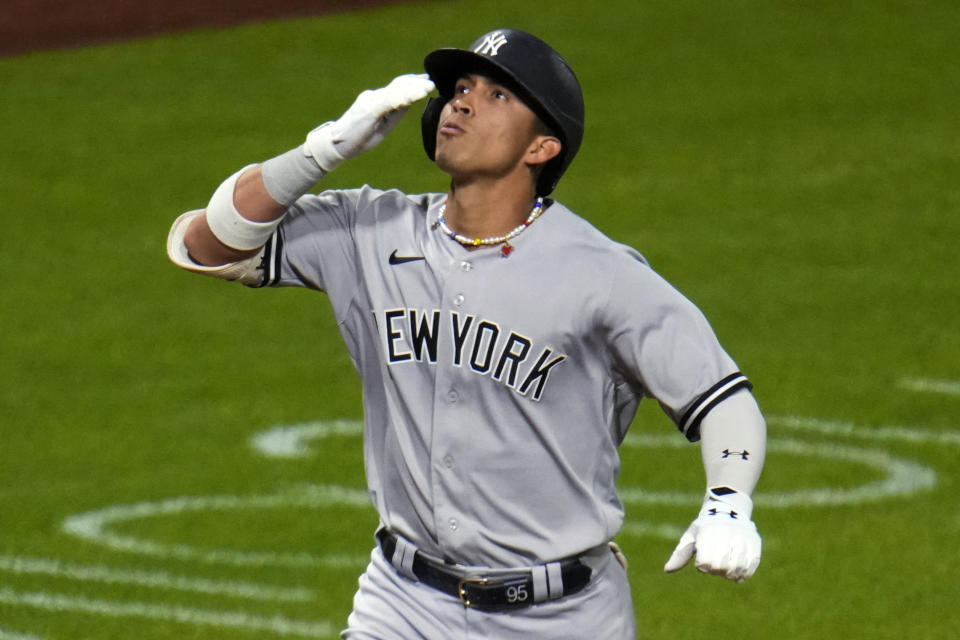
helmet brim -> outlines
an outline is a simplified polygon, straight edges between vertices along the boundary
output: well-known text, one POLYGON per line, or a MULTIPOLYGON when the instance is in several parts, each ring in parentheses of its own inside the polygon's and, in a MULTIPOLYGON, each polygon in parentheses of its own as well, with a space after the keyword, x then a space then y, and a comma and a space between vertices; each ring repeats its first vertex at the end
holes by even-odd
POLYGON ((508 69, 495 63, 493 59, 469 51, 453 48, 444 48, 431 53, 424 59, 424 67, 437 89, 439 95, 447 100, 451 99, 457 81, 467 75, 474 73, 488 77, 500 82, 519 96, 527 106, 531 108, 542 121, 562 139, 562 130, 544 106, 535 96, 532 89, 508 69))

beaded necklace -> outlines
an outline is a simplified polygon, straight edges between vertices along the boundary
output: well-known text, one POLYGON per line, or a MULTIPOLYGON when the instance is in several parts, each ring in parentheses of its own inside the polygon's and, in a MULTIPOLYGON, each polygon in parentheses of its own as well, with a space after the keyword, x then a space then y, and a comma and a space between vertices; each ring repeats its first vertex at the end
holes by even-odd
POLYGON ((452 239, 466 247, 492 246, 502 244, 500 252, 503 257, 508 257, 515 248, 508 242, 526 229, 539 217, 543 210, 543 198, 539 196, 527 219, 511 231, 503 236, 482 238, 470 238, 453 231, 447 224, 444 218, 447 202, 443 203, 439 212, 437 220, 432 226, 434 229, 439 228, 452 239))

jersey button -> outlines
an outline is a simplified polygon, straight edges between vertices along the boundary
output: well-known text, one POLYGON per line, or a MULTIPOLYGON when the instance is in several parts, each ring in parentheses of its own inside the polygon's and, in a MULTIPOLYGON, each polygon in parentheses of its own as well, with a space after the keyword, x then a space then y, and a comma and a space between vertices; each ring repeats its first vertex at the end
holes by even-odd
POLYGON ((452 404, 456 404, 459 398, 459 395, 457 391, 452 389, 447 392, 446 396, 448 403, 452 404))
POLYGON ((446 468, 451 469, 454 465, 454 459, 452 455, 448 454, 443 458, 444 466, 445 464, 446 468))
POLYGON ((453 301, 454 305, 459 307, 460 305, 461 307, 464 302, 465 298, 462 294, 459 294, 454 297, 453 301))
POLYGON ((459 525, 458 521, 454 518, 450 518, 448 522, 448 525, 451 531, 457 531, 459 525))
POLYGON ((472 263, 469 261, 463 261, 460 263, 460 267, 462 271, 467 272, 471 271, 473 267, 472 263))

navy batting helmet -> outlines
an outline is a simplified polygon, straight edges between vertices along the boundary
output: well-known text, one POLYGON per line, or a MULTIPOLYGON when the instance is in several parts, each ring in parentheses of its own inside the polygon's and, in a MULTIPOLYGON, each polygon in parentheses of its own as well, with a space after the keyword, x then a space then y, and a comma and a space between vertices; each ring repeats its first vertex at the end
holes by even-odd
POLYGON ((500 29, 483 35, 466 50, 454 48, 442 48, 429 53, 424 60, 425 69, 436 86, 440 97, 428 101, 421 122, 424 147, 429 158, 435 160, 437 126, 443 106, 452 99, 456 81, 468 73, 477 73, 502 81, 526 103, 562 142, 561 153, 546 164, 538 179, 537 194, 544 197, 552 191, 574 157, 582 141, 584 125, 584 103, 580 85, 570 66, 552 47, 529 33, 512 29, 500 29))

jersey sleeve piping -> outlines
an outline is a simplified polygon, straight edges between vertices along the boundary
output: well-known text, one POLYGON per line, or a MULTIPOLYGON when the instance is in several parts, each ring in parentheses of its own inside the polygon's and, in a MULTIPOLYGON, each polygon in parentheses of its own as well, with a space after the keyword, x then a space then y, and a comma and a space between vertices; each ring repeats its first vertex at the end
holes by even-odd
MULTIPOLYGON (((282 275, 281 270, 283 257, 284 241, 284 228, 281 224, 268 240, 264 246, 264 253, 258 268, 262 273, 262 277, 260 282, 249 286, 253 288, 273 287, 278 285, 282 275)), ((297 205, 293 205, 292 208, 302 212, 297 205)))
POLYGON ((752 389, 752 385, 745 375, 738 371, 724 378, 697 398, 679 421, 678 428, 691 443, 700 440, 700 426, 703 419, 715 406, 740 389, 752 389))
POLYGON ((281 264, 283 244, 283 232, 282 227, 278 227, 272 236, 265 243, 263 253, 260 264, 257 268, 262 272, 260 281, 255 284, 247 285, 252 288, 259 288, 276 286, 280 279, 281 264))

